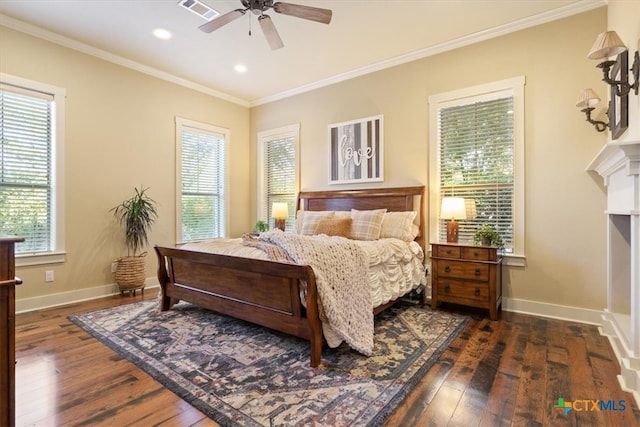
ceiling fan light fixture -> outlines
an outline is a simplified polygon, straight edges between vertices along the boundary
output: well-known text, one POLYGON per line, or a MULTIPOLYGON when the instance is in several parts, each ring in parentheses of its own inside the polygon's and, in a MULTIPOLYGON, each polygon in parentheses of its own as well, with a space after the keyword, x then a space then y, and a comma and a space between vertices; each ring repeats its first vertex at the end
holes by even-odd
POLYGON ((258 21, 267 40, 272 50, 281 49, 284 45, 270 17, 262 12, 271 9, 277 13, 282 14, 326 24, 330 23, 332 15, 332 10, 282 2, 275 2, 272 0, 240 0, 244 8, 230 11, 198 27, 202 31, 208 33, 212 32, 244 15, 248 11, 258 16, 258 21))

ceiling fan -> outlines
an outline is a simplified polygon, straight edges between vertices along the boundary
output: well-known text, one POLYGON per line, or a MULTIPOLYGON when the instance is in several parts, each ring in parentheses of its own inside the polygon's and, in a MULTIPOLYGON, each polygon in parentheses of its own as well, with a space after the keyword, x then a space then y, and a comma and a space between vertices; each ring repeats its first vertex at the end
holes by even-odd
POLYGON ((332 16, 332 10, 281 2, 275 2, 272 0, 240 0, 245 9, 236 9, 220 16, 200 26, 199 29, 207 33, 212 32, 244 15, 248 10, 258 16, 258 21, 267 40, 272 50, 281 49, 284 45, 269 15, 263 13, 269 9, 273 9, 277 13, 279 13, 326 24, 330 23, 332 16))

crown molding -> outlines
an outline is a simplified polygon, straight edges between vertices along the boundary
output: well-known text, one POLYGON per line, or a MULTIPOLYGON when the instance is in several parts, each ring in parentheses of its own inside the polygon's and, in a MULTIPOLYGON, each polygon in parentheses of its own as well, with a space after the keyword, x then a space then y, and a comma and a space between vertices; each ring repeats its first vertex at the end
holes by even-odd
POLYGON ((599 8, 608 5, 608 0, 581 0, 557 9, 539 14, 486 30, 475 33, 403 55, 382 61, 306 85, 276 94, 251 101, 250 107, 258 106, 331 85, 347 80, 395 66, 456 49, 521 30, 536 26, 599 8))
POLYGON ((592 10, 607 5, 608 0, 580 0, 557 9, 539 14, 507 24, 472 34, 423 49, 376 63, 272 95, 250 101, 242 99, 157 69, 94 47, 8 16, 0 13, 0 25, 105 60, 175 84, 249 108, 273 102, 361 76, 448 51, 467 46, 483 41, 592 10))
POLYGON ((184 87, 231 102, 245 107, 249 107, 249 102, 245 100, 188 80, 126 58, 44 29, 6 15, 0 14, 0 25, 16 31, 24 33, 101 59, 184 87))

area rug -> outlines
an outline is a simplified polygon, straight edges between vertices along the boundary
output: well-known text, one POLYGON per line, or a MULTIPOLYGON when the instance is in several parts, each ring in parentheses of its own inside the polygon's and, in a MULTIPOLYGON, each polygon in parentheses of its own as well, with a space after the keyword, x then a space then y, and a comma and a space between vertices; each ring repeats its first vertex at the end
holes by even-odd
POLYGON ((446 348, 462 330, 468 321, 465 317, 415 306, 393 307, 375 317, 375 353, 368 358, 343 345, 336 349, 324 348, 320 367, 314 369, 309 366, 309 345, 307 341, 225 316, 183 302, 165 313, 158 310, 158 301, 148 300, 69 317, 73 322, 146 372, 159 382, 221 425, 262 426, 314 425, 318 426, 381 425, 435 363, 446 348))

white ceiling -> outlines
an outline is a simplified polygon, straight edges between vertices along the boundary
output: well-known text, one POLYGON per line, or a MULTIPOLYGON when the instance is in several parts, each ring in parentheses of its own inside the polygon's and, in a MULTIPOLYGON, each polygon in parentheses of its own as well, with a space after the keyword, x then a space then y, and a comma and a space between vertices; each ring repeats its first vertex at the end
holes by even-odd
MULTIPOLYGON (((254 15, 250 13, 209 34, 197 29, 205 20, 180 6, 178 0, 0 0, 0 25, 29 33, 245 105, 256 105, 348 78, 531 26, 568 16, 605 5, 604 0, 288 0, 293 3, 332 9, 332 23, 326 25, 268 11, 285 45, 281 50, 270 50, 254 15), (152 36, 152 30, 159 27, 169 30, 174 36, 167 42, 152 36), (241 63, 249 69, 243 75, 234 71, 234 66, 241 63)), ((242 6, 239 0, 201 0, 222 14, 242 6)))

